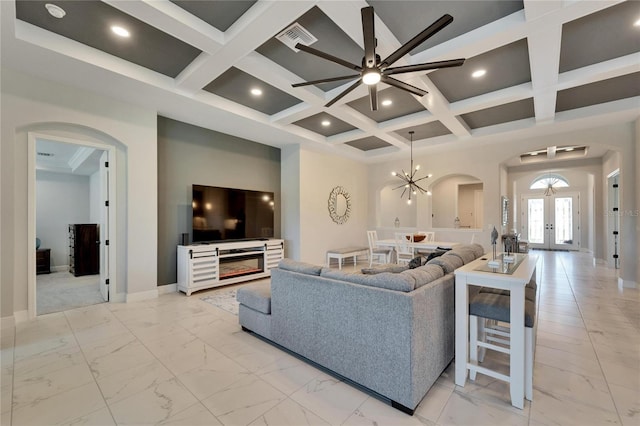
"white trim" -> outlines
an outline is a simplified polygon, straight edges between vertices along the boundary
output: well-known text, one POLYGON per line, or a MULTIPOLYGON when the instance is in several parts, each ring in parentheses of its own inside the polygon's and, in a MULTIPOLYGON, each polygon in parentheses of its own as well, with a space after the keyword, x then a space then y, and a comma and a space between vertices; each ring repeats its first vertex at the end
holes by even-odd
POLYGON ((28 300, 27 318, 33 318, 37 315, 36 308, 36 252, 35 248, 36 216, 36 141, 42 139, 90 147, 108 152, 110 167, 114 172, 109 174, 109 193, 110 207, 114 213, 109 215, 109 258, 110 258, 108 275, 110 279, 110 294, 117 294, 116 270, 117 248, 116 237, 117 233, 116 220, 117 205, 116 190, 116 147, 105 143, 101 143, 36 132, 28 132, 28 167, 27 171, 28 195, 28 205, 27 256, 28 300))
POLYGON ((110 299, 109 303, 126 303, 126 294, 124 293, 120 293, 113 295, 114 294, 110 294, 110 299))
POLYGON ((607 175, 607 179, 611 178, 612 177, 618 176, 620 172, 620 169, 618 168, 614 170, 607 175))
POLYGON ((638 288, 638 284, 634 281, 628 280, 624 280, 623 278, 619 277, 618 278, 618 287, 621 288, 638 288))
POLYGON ((158 286, 158 295, 160 295, 177 292, 177 284, 168 284, 170 285, 166 285, 158 286))
POLYGON ((126 294, 126 301, 127 303, 147 300, 154 299, 158 297, 159 292, 157 288, 156 289, 145 291, 134 293, 130 293, 126 294))
POLYGON ((59 266, 55 266, 51 267, 51 271, 54 272, 68 272, 69 270, 69 266, 67 265, 61 265, 59 266))
POLYGON ((14 312, 14 316, 15 324, 17 324, 28 321, 28 320, 32 318, 30 316, 30 312, 27 310, 20 310, 22 311, 18 311, 14 312))

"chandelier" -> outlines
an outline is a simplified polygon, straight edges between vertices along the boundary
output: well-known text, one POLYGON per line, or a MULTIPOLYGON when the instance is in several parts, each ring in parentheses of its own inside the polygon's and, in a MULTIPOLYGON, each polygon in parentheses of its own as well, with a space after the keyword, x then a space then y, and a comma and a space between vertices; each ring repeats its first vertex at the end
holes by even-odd
POLYGON ((413 152, 412 148, 414 131, 409 131, 410 139, 411 160, 410 167, 410 174, 402 170, 402 173, 392 172, 392 175, 400 178, 404 183, 393 190, 404 188, 400 198, 404 197, 405 193, 408 193, 407 205, 412 203, 411 195, 417 195, 418 191, 423 194, 426 193, 431 196, 431 192, 422 188, 417 182, 431 177, 433 175, 429 174, 421 178, 415 179, 416 175, 420 168, 420 165, 413 166, 413 152))
POLYGON ((547 186, 544 192, 545 197, 546 196, 551 196, 556 194, 557 190, 553 185, 557 184, 559 181, 559 179, 549 177, 547 181, 547 186))

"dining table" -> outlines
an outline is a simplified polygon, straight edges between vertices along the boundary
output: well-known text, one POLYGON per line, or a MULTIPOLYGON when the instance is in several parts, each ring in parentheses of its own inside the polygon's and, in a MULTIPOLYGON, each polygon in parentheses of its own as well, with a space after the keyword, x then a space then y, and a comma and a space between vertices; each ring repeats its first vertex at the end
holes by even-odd
MULTIPOLYGON (((438 241, 429 241, 423 240, 419 242, 408 242, 408 246, 413 248, 416 250, 436 250, 440 248, 443 249, 450 249, 460 244, 456 242, 438 241)), ((396 243, 395 239, 383 239, 375 241, 378 247, 392 248, 396 248, 396 243)))

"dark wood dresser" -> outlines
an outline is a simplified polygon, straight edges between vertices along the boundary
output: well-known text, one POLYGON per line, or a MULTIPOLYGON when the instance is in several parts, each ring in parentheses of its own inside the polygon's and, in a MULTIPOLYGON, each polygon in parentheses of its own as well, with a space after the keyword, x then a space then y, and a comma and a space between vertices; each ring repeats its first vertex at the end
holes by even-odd
POLYGON ((70 248, 69 271, 75 276, 79 276, 99 274, 99 243, 98 224, 73 224, 69 226, 69 244, 70 248))
POLYGON ((51 272, 50 267, 50 249, 36 249, 36 274, 48 274, 51 272))

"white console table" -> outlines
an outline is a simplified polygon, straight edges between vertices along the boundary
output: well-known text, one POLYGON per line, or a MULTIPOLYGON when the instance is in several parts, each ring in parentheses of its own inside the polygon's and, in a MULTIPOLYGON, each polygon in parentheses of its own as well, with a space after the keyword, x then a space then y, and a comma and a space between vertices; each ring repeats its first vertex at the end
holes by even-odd
POLYGON ((284 257, 283 240, 279 239, 270 239, 268 240, 254 240, 178 246, 177 262, 178 276, 177 290, 184 292, 188 297, 193 292, 201 290, 270 276, 270 270, 278 265, 279 261, 284 257))

